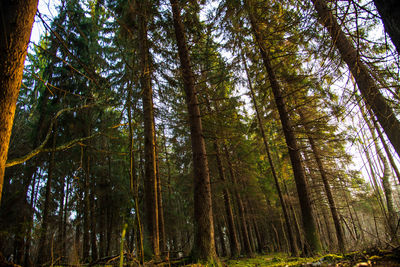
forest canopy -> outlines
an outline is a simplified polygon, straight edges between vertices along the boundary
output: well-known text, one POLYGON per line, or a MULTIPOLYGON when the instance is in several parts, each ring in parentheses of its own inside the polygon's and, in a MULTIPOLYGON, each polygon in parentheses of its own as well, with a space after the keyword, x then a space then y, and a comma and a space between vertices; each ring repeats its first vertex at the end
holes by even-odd
POLYGON ((168 0, 71 0, 49 1, 35 0, 6 0, 0 4, 0 88, 0 263, 8 261, 25 266, 97 264, 115 261, 139 264, 150 261, 161 264, 173 260, 218 263, 221 258, 253 257, 258 254, 283 253, 294 256, 314 256, 326 253, 342 253, 374 247, 385 249, 398 248, 400 240, 400 104, 399 52, 400 48, 400 8, 396 1, 258 0, 168 0), (36 29, 30 38, 33 23, 36 29))

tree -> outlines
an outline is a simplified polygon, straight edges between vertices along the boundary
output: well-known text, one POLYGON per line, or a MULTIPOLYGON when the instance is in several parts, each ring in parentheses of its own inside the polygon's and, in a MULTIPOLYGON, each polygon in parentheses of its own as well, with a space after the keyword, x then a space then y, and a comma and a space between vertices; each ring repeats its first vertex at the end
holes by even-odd
POLYGON ((180 8, 177 0, 170 0, 173 14, 173 21, 181 66, 181 73, 183 80, 189 119, 192 147, 194 171, 194 196, 195 238, 192 257, 205 260, 216 260, 217 258, 215 249, 214 230, 212 211, 211 190, 208 164, 202 126, 200 111, 196 93, 194 72, 193 74, 189 52, 186 41, 184 26, 181 19, 180 8))
POLYGON ((140 79, 140 83, 142 91, 143 112, 144 126, 144 138, 145 160, 145 190, 146 206, 147 226, 149 234, 149 238, 151 243, 153 252, 157 258, 160 254, 160 250, 159 243, 160 239, 159 232, 159 211, 157 174, 156 157, 156 142, 153 105, 153 93, 151 81, 152 71, 151 71, 148 39, 147 34, 147 21, 149 17, 149 1, 140 1, 137 8, 143 12, 138 15, 139 41, 139 48, 140 64, 139 69, 141 70, 140 79))
POLYGON ((0 30, 0 86, 1 90, 0 95, 0 176, 0 202, 2 193, 4 177, 5 167, 14 117, 17 100, 21 83, 27 48, 35 15, 37 10, 38 0, 18 1, 7 0, 0 3, 0 8, 2 11, 2 26, 0 30))
POLYGON ((362 96, 365 100, 369 107, 374 113, 385 132, 398 155, 400 155, 400 135, 398 134, 400 131, 400 123, 393 110, 379 90, 373 78, 370 73, 368 68, 361 60, 358 52, 354 46, 342 30, 336 19, 330 10, 325 0, 312 0, 312 1, 320 19, 320 23, 325 27, 326 27, 334 43, 355 79, 362 96))
POLYGON ((400 3, 395 0, 374 0, 374 3, 380 15, 386 31, 389 35, 391 39, 397 50, 398 54, 400 54, 400 3))
POLYGON ((271 87, 280 117, 280 119, 291 161, 298 195, 301 208, 303 227, 305 233, 306 245, 305 252, 310 254, 317 253, 322 249, 319 240, 313 212, 311 205, 309 191, 307 184, 304 170, 298 145, 291 120, 289 118, 282 89, 277 79, 271 63, 269 52, 263 40, 261 31, 258 25, 252 9, 251 10, 252 5, 250 1, 246 1, 246 6, 256 45, 258 46, 271 87))

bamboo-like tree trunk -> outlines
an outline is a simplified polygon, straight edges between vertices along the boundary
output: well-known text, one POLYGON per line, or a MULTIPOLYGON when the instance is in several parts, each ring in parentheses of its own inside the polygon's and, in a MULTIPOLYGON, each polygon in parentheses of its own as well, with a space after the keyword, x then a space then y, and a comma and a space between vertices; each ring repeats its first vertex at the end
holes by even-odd
POLYGON ((30 37, 32 26, 37 8, 38 0, 2 0, 0 3, 0 17, 1 21, 0 34, 0 203, 2 193, 5 169, 11 133, 16 106, 16 102, 19 94, 27 48, 30 37))
POLYGON ((367 67, 360 59, 359 54, 351 42, 342 30, 336 19, 330 10, 325 0, 312 0, 315 8, 320 18, 321 24, 326 27, 336 47, 339 51, 343 59, 346 63, 355 79, 362 96, 365 100, 376 116, 380 125, 381 125, 397 153, 400 157, 400 123, 393 111, 379 90, 367 67))
POLYGON ((266 47, 260 30, 250 8, 251 4, 247 0, 246 4, 250 21, 256 44, 259 48, 262 59, 267 73, 274 97, 277 108, 279 113, 282 126, 291 161, 298 195, 301 209, 304 230, 307 248, 304 249, 306 254, 311 254, 318 253, 321 249, 320 241, 319 240, 314 215, 311 204, 308 187, 307 187, 304 169, 301 159, 300 153, 295 135, 294 130, 287 111, 285 101, 282 94, 281 84, 279 84, 271 63, 269 53, 266 47))
POLYGON ((217 260, 214 238, 214 228, 212 211, 211 188, 206 150, 202 127, 201 116, 196 93, 194 74, 192 70, 188 47, 186 41, 185 32, 180 13, 180 8, 177 0, 170 0, 173 16, 173 21, 181 66, 181 70, 184 86, 188 111, 191 136, 194 172, 194 218, 196 223, 195 228, 195 239, 192 253, 193 257, 206 260, 212 259, 217 260))

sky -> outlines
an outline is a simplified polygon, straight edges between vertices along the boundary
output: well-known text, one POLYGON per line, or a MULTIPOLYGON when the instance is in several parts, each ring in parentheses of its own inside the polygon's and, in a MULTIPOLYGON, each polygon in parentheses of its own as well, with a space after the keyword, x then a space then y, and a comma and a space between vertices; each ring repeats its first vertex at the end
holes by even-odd
MULTIPOLYGON (((38 9, 38 13, 40 13, 43 19, 50 23, 51 19, 52 18, 53 18, 57 15, 57 11, 55 7, 59 5, 60 1, 61 0, 39 0, 38 9)), ((31 42, 38 44, 39 40, 40 40, 40 36, 45 33, 45 28, 42 22, 38 16, 36 16, 31 35, 31 42)))

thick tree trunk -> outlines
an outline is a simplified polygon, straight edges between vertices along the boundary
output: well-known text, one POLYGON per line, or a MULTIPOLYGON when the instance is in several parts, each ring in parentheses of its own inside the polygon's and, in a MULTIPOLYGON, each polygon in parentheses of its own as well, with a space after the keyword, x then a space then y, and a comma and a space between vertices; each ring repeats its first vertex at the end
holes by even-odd
POLYGON ((192 254, 194 258, 208 260, 212 259, 217 260, 214 238, 214 228, 212 212, 211 190, 208 164, 202 126, 201 117, 195 86, 195 80, 185 36, 185 32, 180 13, 180 8, 177 0, 170 0, 173 14, 173 20, 179 56, 181 64, 181 71, 183 80, 190 125, 194 173, 194 207, 195 233, 195 239, 192 254))
POLYGON ((155 135, 153 104, 153 94, 151 82, 151 76, 147 30, 147 10, 148 8, 147 1, 138 2, 138 6, 142 12, 138 15, 139 23, 139 43, 140 65, 141 72, 140 81, 142 92, 144 127, 144 140, 145 162, 145 176, 144 180, 145 188, 145 210, 147 223, 146 224, 153 253, 156 258, 160 255, 159 238, 159 221, 158 196, 156 156, 155 135))
POLYGON ((0 3, 0 17, 1 21, 0 34, 0 203, 3 186, 5 167, 14 117, 16 107, 16 103, 18 96, 21 83, 24 65, 27 49, 35 14, 37 9, 38 0, 2 0, 0 3))
POLYGON ((303 222, 303 226, 307 248, 305 248, 305 254, 312 254, 320 251, 321 247, 316 227, 308 189, 306 182, 304 169, 301 161, 301 157, 294 131, 292 124, 289 118, 284 99, 282 95, 282 90, 280 84, 279 84, 272 66, 270 60, 269 52, 267 50, 260 31, 250 9, 249 11, 249 15, 252 28, 256 43, 259 47, 265 68, 268 75, 277 108, 279 113, 282 126, 292 165, 293 172, 300 204, 303 222))
POLYGON ((385 30, 389 35, 391 39, 397 50, 398 54, 400 54, 400 2, 397 0, 374 0, 374 3, 381 17, 385 30))
POLYGON ((330 10, 327 5, 325 0, 312 0, 315 8, 320 18, 321 24, 326 27, 332 38, 334 40, 334 44, 339 51, 343 59, 346 63, 355 79, 362 96, 365 100, 376 116, 380 125, 381 125, 397 153, 400 157, 400 123, 393 111, 379 90, 379 89, 369 72, 368 68, 360 59, 359 54, 349 39, 348 39, 330 10))

